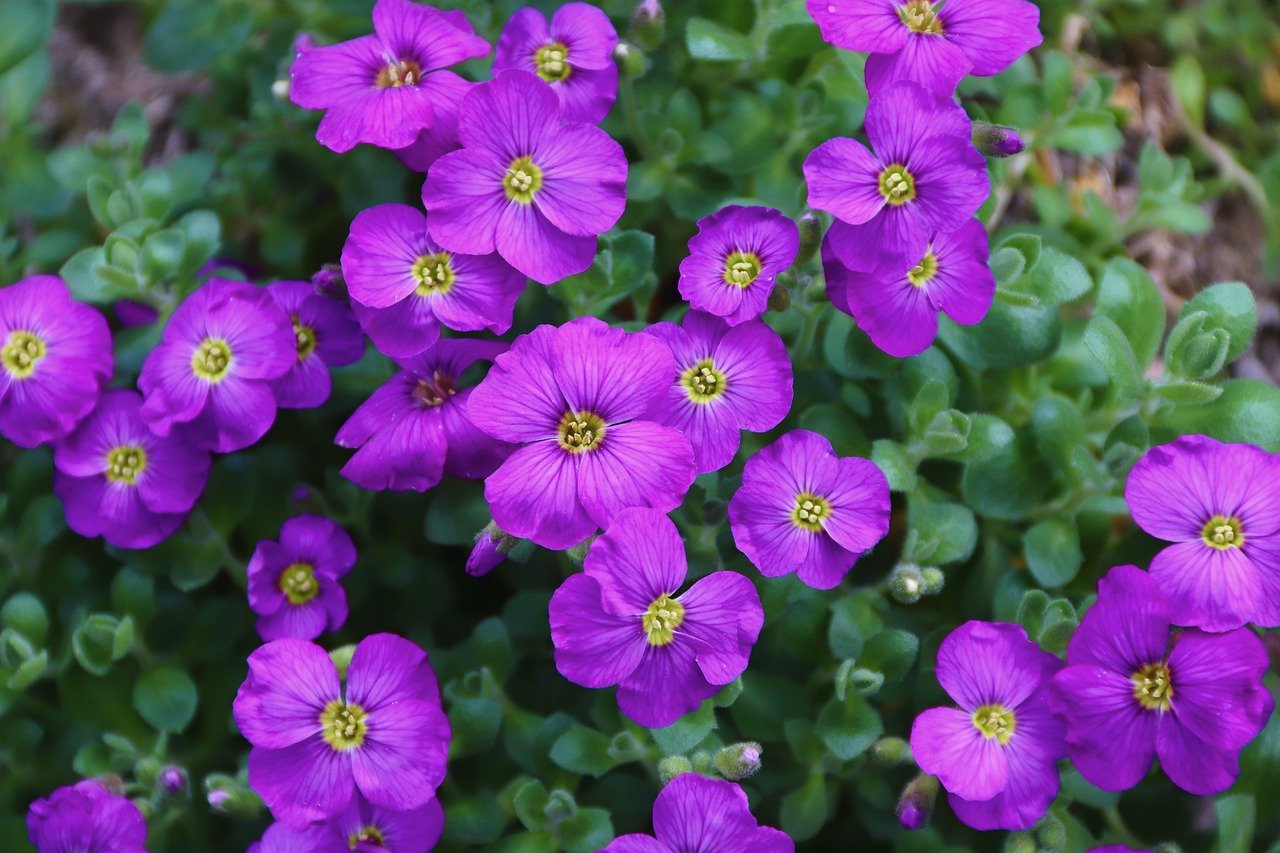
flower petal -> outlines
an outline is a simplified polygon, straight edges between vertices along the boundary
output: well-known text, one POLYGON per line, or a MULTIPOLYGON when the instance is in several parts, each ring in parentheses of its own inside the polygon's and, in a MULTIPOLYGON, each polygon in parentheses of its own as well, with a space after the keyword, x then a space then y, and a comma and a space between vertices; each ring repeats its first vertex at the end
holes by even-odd
POLYGON ((578 544, 597 530, 598 524, 587 511, 578 497, 579 473, 572 459, 555 442, 545 441, 518 448, 485 482, 485 496, 495 522, 501 530, 513 536, 529 539, 545 548, 563 550, 578 544))
POLYGON ((643 657, 646 644, 639 614, 628 617, 605 610, 601 586, 596 578, 583 574, 577 574, 568 578, 554 593, 549 606, 551 634, 555 651, 556 669, 568 680, 583 687, 598 688, 615 685, 633 673, 643 657))
POLYGON ((910 741, 913 758, 924 772, 938 777, 943 787, 959 796, 975 800, 987 800, 1002 792, 1007 786, 1010 772, 1008 755, 994 738, 986 738, 972 721, 970 712, 955 708, 938 708, 925 709, 913 723, 910 741))

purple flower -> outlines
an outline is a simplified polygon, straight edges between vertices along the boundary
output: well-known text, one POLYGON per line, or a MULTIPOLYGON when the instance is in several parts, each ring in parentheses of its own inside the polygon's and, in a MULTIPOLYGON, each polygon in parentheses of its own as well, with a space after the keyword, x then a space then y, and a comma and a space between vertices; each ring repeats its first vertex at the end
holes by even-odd
POLYGON ((146 825, 139 809, 127 799, 110 792, 97 780, 84 780, 74 785, 58 788, 46 799, 40 799, 31 803, 27 816, 28 838, 40 853, 146 853, 146 825))
POLYGON ((460 376, 478 360, 491 361, 508 347, 504 342, 444 338, 419 355, 396 361, 402 370, 377 390, 353 414, 334 437, 339 446, 358 449, 340 472, 345 478, 368 490, 425 491, 437 485, 444 474, 469 479, 482 479, 491 474, 512 451, 512 445, 486 437, 474 425, 468 411, 468 400, 475 389, 457 387, 460 376))
POLYGON ((492 81, 476 86, 462 101, 458 130, 463 149, 442 156, 431 167, 422 192, 431 237, 447 251, 484 256, 497 251, 508 263, 539 283, 548 284, 590 268, 596 253, 596 236, 612 227, 624 211, 627 162, 621 146, 600 129, 587 124, 562 122, 556 92, 534 74, 513 69, 502 72, 492 81))
POLYGON ((138 384, 144 395, 142 417, 158 435, 181 434, 202 448, 226 454, 247 447, 261 438, 273 424, 277 408, 272 386, 297 364, 296 338, 288 314, 275 303, 268 291, 247 283, 213 278, 186 298, 169 320, 160 343, 144 360, 138 384))
POLYGON ((332 823, 345 845, 343 849, 363 853, 382 853, 387 850, 396 853, 425 853, 433 848, 441 837, 444 827, 444 813, 441 804, 433 797, 420 807, 408 810, 393 810, 374 805, 358 794, 348 809, 332 823))
POLYGON ((743 673, 763 623, 763 610, 756 590, 747 578, 732 571, 715 572, 695 582, 684 594, 676 594, 688 576, 684 547, 674 523, 658 510, 633 507, 617 513, 605 532, 592 543, 584 562, 584 571, 567 579, 553 595, 550 604, 550 622, 557 670, 575 684, 596 689, 618 684, 617 700, 622 713, 638 724, 652 728, 669 726, 743 673))
POLYGON ((414 144, 422 132, 435 128, 437 103, 447 115, 448 104, 456 101, 455 89, 466 82, 443 68, 488 53, 489 45, 458 16, 407 0, 377 0, 372 12, 374 34, 325 47, 300 45, 291 69, 290 99, 300 107, 327 110, 317 129, 317 141, 334 152, 347 152, 360 142, 397 150, 414 144))
POLYGON ((764 312, 778 276, 792 265, 799 249, 799 230, 794 222, 773 208, 730 205, 699 221, 698 232, 687 242, 690 253, 680 264, 679 290, 682 296, 694 308, 723 318, 732 326, 757 318, 764 312))
POLYGON ((284 823, 273 823, 264 833, 260 840, 250 845, 245 853, 322 853, 326 851, 341 853, 347 848, 335 825, 328 823, 320 823, 308 826, 304 829, 295 829, 284 823))
POLYGON ((895 357, 910 357, 925 351, 937 336, 939 310, 961 325, 978 324, 985 316, 994 298, 996 283, 988 264, 989 251, 986 229, 978 219, 972 219, 953 232, 934 235, 915 265, 904 271, 900 266, 863 272, 847 267, 841 257, 874 258, 878 247, 866 244, 867 230, 835 221, 823 242, 822 257, 828 295, 833 305, 853 317, 878 348, 895 357))
POLYGON ((342 254, 343 273, 357 318, 378 349, 392 359, 417 355, 438 340, 440 324, 460 332, 486 329, 498 335, 510 329, 514 306, 525 285, 526 277, 494 253, 479 256, 455 254, 443 250, 428 234, 427 219, 421 212, 404 204, 384 204, 364 210, 354 220, 342 254))
POLYGON ((828 212, 851 226, 849 245, 868 247, 875 253, 871 258, 842 256, 841 260, 853 270, 898 264, 901 272, 921 259, 932 236, 954 231, 969 221, 990 192, 985 159, 971 144, 971 124, 963 109, 951 99, 935 95, 913 83, 902 81, 887 87, 871 99, 865 115, 865 129, 873 150, 850 138, 833 138, 811 151, 803 166, 811 207, 828 212))
POLYGON ((698 473, 717 470, 730 462, 740 445, 740 429, 765 433, 784 420, 792 403, 792 370, 784 342, 773 330, 757 319, 731 327, 719 318, 695 310, 687 314, 681 325, 664 321, 644 329, 668 345, 677 363, 673 381, 650 413, 658 422, 681 430, 692 443, 698 473))
POLYGON ((948 0, 936 3, 924 0, 807 0, 808 11, 817 23, 825 41, 848 50, 869 53, 866 69, 867 88, 873 95, 892 82, 903 78, 923 84, 943 95, 950 95, 964 75, 989 76, 999 73, 1043 40, 1038 28, 1039 8, 1025 0, 948 0))
POLYGON ((886 477, 874 463, 858 457, 837 458, 828 439, 807 429, 790 431, 746 460, 741 486, 730 500, 728 510, 732 533, 737 547, 766 576, 775 577, 796 572, 802 582, 819 590, 837 586, 859 558, 889 532, 890 494, 886 477))
POLYGON ((1261 681, 1269 663, 1261 641, 1245 627, 1217 635, 1190 628, 1170 639, 1171 607, 1152 576, 1133 566, 1114 567, 1099 583, 1097 601, 1082 620, 1068 647, 1067 666, 1051 682, 1054 708, 1065 724, 1068 753, 1081 775, 1100 788, 1117 791, 1132 787, 1145 777, 1156 755, 1164 772, 1176 785, 1193 794, 1208 795, 1228 789, 1239 773, 1239 750, 1257 735, 1271 715, 1275 702, 1261 681))
POLYGON ((358 791, 373 804, 399 812, 425 807, 444 776, 451 731, 442 709, 436 677, 425 652, 409 641, 391 634, 374 634, 358 643, 346 674, 346 687, 343 691, 335 664, 321 647, 305 640, 283 639, 267 643, 248 656, 249 674, 233 703, 235 722, 253 747, 249 756, 248 780, 278 820, 296 828, 339 815, 350 807, 358 791))
POLYGON ((338 581, 352 569, 356 559, 356 549, 349 535, 331 519, 305 513, 290 519, 281 528, 278 541, 259 541, 247 566, 249 606, 258 615, 257 630, 265 641, 285 638, 314 639, 326 630, 335 631, 345 622, 348 611, 345 592, 338 581))
MULTIPOLYGON (((437 74, 434 83, 432 107, 433 111, 433 123, 431 129, 422 131, 411 145, 394 150, 394 154, 407 169, 424 174, 439 157, 461 147, 457 127, 462 101, 475 84, 453 74, 437 74)), ((446 16, 457 16, 465 20, 461 11, 444 12, 446 16)))
POLYGON ((568 549, 609 523, 616 512, 629 507, 651 507, 666 513, 680 504, 696 474, 690 442, 681 432, 645 418, 666 392, 677 367, 668 348, 654 337, 612 329, 594 317, 580 317, 558 328, 544 325, 517 339, 475 390, 467 406, 477 427, 494 438, 522 445, 485 481, 485 493, 494 521, 501 530, 550 549, 568 549))
POLYGON ((1203 435, 1191 435, 1149 450, 1130 471, 1125 496, 1135 523, 1154 537, 1175 543, 1157 554, 1150 563, 1150 575, 1167 599, 1172 623, 1215 631, 1229 630, 1250 622, 1267 627, 1280 626, 1280 458, 1253 445, 1225 444, 1203 435))
POLYGON ((131 549, 149 548, 169 537, 182 523, 205 488, 211 462, 209 453, 197 448, 180 435, 157 436, 141 418, 142 398, 132 390, 117 389, 103 393, 97 406, 73 433, 54 445, 54 491, 62 501, 70 528, 86 538, 100 536, 116 547, 131 549))
POLYGON ((468 575, 475 577, 485 576, 503 562, 516 540, 508 536, 491 524, 476 536, 472 550, 465 563, 465 569, 468 575))
POLYGON ((282 408, 293 409, 314 408, 324 403, 330 395, 331 381, 328 368, 352 364, 360 359, 365 349, 364 338, 348 307, 317 292, 315 286, 308 282, 280 281, 267 287, 274 302, 291 317, 296 349, 296 360, 291 370, 275 382, 273 387, 277 404, 282 408))
POLYGON ((938 777, 958 818, 975 829, 1028 830, 1043 816, 1060 788, 1057 762, 1066 754, 1062 726, 1054 717, 1049 698, 1049 681, 1062 665, 1056 657, 1039 649, 1018 624, 970 621, 951 632, 938 648, 936 675, 941 686, 960 707, 931 708, 921 713, 913 724, 910 741, 915 760, 925 773, 938 777))
POLYGON ((796 848, 792 839, 780 830, 759 826, 751 812, 747 796, 740 786, 732 782, 707 778, 693 773, 684 773, 670 780, 659 793, 653 805, 654 836, 635 834, 620 836, 604 847, 601 853, 681 853, 685 851, 741 851, 753 853, 791 853, 796 848))
POLYGON ((152 325, 158 320, 158 311, 151 305, 140 301, 124 299, 116 301, 113 306, 116 318, 122 328, 126 329, 152 325))
POLYGON ((66 436, 92 408, 112 375, 114 363, 111 336, 105 319, 94 309, 73 300, 64 282, 56 276, 34 276, 0 289, 0 421, 0 434, 22 447, 30 448, 66 436))
POLYGON ((560 7, 554 14, 549 25, 543 14, 536 9, 527 7, 519 10, 509 19, 497 43, 493 68, 494 75, 508 69, 520 69, 535 73, 550 85, 560 99, 562 118, 566 121, 597 124, 605 118, 617 97, 618 70, 612 54, 619 40, 615 29, 603 11, 587 3, 571 2, 560 7))

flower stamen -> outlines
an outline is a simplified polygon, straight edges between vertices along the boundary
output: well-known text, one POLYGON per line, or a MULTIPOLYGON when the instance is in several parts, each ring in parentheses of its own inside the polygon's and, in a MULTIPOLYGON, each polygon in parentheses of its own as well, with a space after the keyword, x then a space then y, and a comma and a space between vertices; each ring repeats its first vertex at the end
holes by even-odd
POLYGON ((758 255, 753 252, 733 251, 726 257, 724 279, 726 283, 745 289, 751 285, 761 273, 762 263, 758 255))
POLYGON ((796 496, 796 504, 791 513, 791 521, 798 527, 811 532, 819 532, 823 530, 824 522, 831 517, 831 507, 829 502, 823 497, 807 492, 802 492, 796 496))
POLYGON ((416 294, 421 297, 444 294, 452 288, 455 278, 455 274, 451 266, 451 253, 439 252, 432 254, 424 254, 415 261, 411 268, 411 274, 417 283, 415 290, 416 294))
POLYGON ((1215 515, 1202 527, 1202 540, 1211 547, 1220 550, 1225 550, 1235 547, 1243 547, 1245 540, 1240 519, 1236 517, 1226 517, 1219 515, 1215 515))
POLYGON ((420 64, 415 59, 403 58, 396 62, 390 62, 379 70, 376 80, 376 86, 381 89, 390 88, 398 88, 404 86, 415 86, 419 84, 423 76, 420 64))
POLYGON ((724 373, 715 367, 711 358, 700 361, 683 371, 680 376, 679 380, 691 402, 698 404, 705 404, 722 396, 725 392, 728 384, 724 373))
POLYGON ((910 31, 921 34, 934 35, 939 35, 943 33, 943 25, 931 0, 913 0, 898 9, 900 18, 910 31))
POLYGON ((322 728, 322 736, 326 743, 336 751, 343 751, 360 747, 368 730, 367 715, 361 705, 345 702, 338 698, 328 703, 318 717, 322 728))
POLYGON ((197 349, 192 358, 191 365, 196 376, 208 382, 215 384, 223 379, 228 374, 232 361, 232 351, 225 340, 214 338, 206 338, 197 349))
POLYGON ((642 617, 642 623, 647 642, 654 646, 664 646, 673 642, 675 631, 683 622, 685 611, 681 603, 664 593, 652 602, 642 617))
POLYGON ((893 164, 884 169, 879 177, 878 189, 881 194, 890 205, 898 206, 908 203, 916 198, 916 191, 913 177, 906 167, 900 164, 893 164))
POLYGON ((1170 669, 1166 663, 1158 662, 1146 665, 1133 673, 1130 678, 1134 685, 1134 697, 1145 710, 1168 711, 1171 705, 1171 699, 1174 693, 1170 669))
POLYGON ((505 194, 508 199, 523 204, 528 204, 532 202, 534 196, 542 186, 543 176, 542 170, 534 164, 530 156, 523 156, 512 161, 503 178, 503 185, 505 194))
POLYGON ((287 566, 282 570, 277 583, 291 605, 302 605, 314 599, 319 593, 319 585, 314 576, 314 566, 308 563, 298 562, 287 566))
POLYGON ((605 433, 605 424, 602 418, 592 412, 582 411, 578 412, 569 412, 564 415, 558 427, 558 441, 561 447, 570 453, 577 454, 598 449, 602 443, 605 433))
POLYGON ((972 714, 972 723, 982 734, 987 740, 994 739, 1002 746, 1006 745, 1012 737, 1016 728, 1016 720, 1014 712, 1001 705, 993 704, 980 706, 972 714))
POLYGON ((138 477, 147 468, 147 457, 143 448, 135 445, 122 445, 112 448, 106 455, 106 466, 105 476, 109 482, 134 485, 138 477))
POLYGON ((0 360, 9 374, 16 379, 25 379, 32 375, 39 360, 47 354, 47 347, 43 340, 32 332, 16 330, 11 332, 7 343, 0 352, 0 360))
POLYGON ((939 268, 938 259, 930 247, 918 263, 908 271, 907 276, 909 282, 916 287, 922 287, 936 276, 939 268))
POLYGON ((569 50, 567 46, 559 42, 551 42, 537 49, 534 55, 534 61, 539 77, 549 83, 563 81, 571 75, 572 69, 567 60, 569 50))
POLYGON ((315 330, 311 327, 301 323, 297 315, 293 315, 292 320, 299 363, 315 352, 318 342, 315 330))

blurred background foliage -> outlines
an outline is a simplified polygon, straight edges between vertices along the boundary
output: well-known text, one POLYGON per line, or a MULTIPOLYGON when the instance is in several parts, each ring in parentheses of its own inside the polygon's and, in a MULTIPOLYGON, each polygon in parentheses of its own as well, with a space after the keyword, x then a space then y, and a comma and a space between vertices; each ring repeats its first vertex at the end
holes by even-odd
MULTIPOLYGON (((1018 621, 1048 649, 1061 653, 1098 578, 1111 564, 1148 561, 1154 546, 1129 524, 1120 494, 1129 465, 1150 445, 1188 431, 1280 449, 1280 223, 1280 19, 1271 0, 1044 0, 1044 46, 996 79, 966 79, 959 93, 971 115, 1019 127, 1028 152, 992 164, 992 196, 981 213, 991 228, 999 298, 981 327, 943 326, 938 345, 912 360, 884 358, 821 294, 821 271, 812 259, 789 273, 790 308, 765 316, 793 345, 797 402, 784 427, 821 430, 841 453, 872 456, 895 489, 893 531, 836 592, 814 592, 790 578, 764 581, 733 548, 723 515, 744 458, 771 438, 747 436, 738 463, 701 478, 678 513, 696 576, 727 565, 758 581, 768 618, 745 679, 671 728, 651 733, 620 718, 610 691, 585 691, 561 679, 552 667, 545 603, 574 560, 524 547, 491 576, 475 581, 461 571, 472 537, 488 520, 479 483, 447 482, 427 495, 365 494, 336 475, 346 455, 331 444, 338 425, 392 370, 377 353, 336 372, 335 395, 321 410, 284 413, 263 445, 217 461, 207 494, 181 534, 147 553, 124 552, 69 534, 51 487, 50 453, 0 446, 0 849, 24 849, 26 804, 80 774, 116 773, 152 811, 152 850, 243 850, 267 822, 240 775, 246 748, 230 720, 230 703, 257 639, 243 593, 245 559, 293 513, 329 513, 356 536, 361 561, 346 581, 352 616, 330 647, 388 629, 430 649, 455 731, 443 849, 591 851, 617 833, 647 829, 659 757, 679 753, 704 761, 723 743, 762 742, 765 770, 745 783, 759 816, 813 850, 1082 850, 1094 841, 1177 842, 1186 850, 1280 849, 1280 723, 1245 750, 1241 782, 1219 798, 1189 798, 1159 775, 1120 797, 1065 772, 1063 796, 1035 836, 969 832, 940 804, 932 829, 899 831, 892 807, 913 770, 881 736, 905 737, 917 711, 945 700, 931 673, 939 639, 968 617, 1018 621), (169 760, 189 769, 193 792, 173 798, 157 791, 154 775, 169 760), (903 579, 936 568, 924 599, 903 579), (232 795, 217 815, 203 801, 212 788, 232 795)), ((372 203, 417 200, 421 180, 385 152, 364 147, 339 158, 313 141, 317 118, 283 98, 292 40, 304 30, 326 43, 368 32, 368 0, 143 0, 119 3, 2 0, 0 13, 0 283, 59 269, 79 297, 111 311, 119 299, 144 302, 165 318, 210 261, 254 279, 303 279, 338 256, 351 217, 372 203)), ((547 290, 532 284, 518 307, 516 332, 584 313, 649 323, 678 309, 677 269, 696 219, 736 200, 772 205, 795 217, 805 209, 800 161, 826 137, 857 134, 865 104, 861 58, 823 45, 800 0, 683 0, 668 3, 664 36, 635 49, 619 103, 603 126, 625 145, 631 164, 628 211, 592 270, 547 290)), ((119 330, 116 379, 131 382, 160 325, 119 330)), ((521 1, 450 2, 492 41, 521 1)), ((626 36, 631 0, 601 4, 626 36)), ((487 76, 486 59, 462 67, 471 80, 487 76)))

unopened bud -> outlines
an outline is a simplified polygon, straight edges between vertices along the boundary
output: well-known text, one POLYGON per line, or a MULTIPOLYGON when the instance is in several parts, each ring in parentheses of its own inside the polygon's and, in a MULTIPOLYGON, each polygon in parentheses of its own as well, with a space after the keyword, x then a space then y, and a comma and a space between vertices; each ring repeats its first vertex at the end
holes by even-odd
POLYGON ((761 768, 762 746, 755 742, 741 742, 724 747, 715 754, 713 761, 716 768, 724 778, 736 781, 751 776, 761 768))
POLYGON ((800 235, 799 248, 795 263, 802 264, 811 259, 817 252, 821 244, 823 234, 821 220, 817 214, 812 211, 807 210, 796 220, 800 235))
POLYGON ((625 77, 634 79, 643 76, 646 70, 646 59, 643 52, 636 45, 621 42, 614 48, 613 57, 619 68, 621 74, 625 77))
POLYGON ((480 577, 486 575, 503 562, 512 549, 521 541, 505 533, 492 522, 477 535, 472 551, 466 562, 466 572, 473 577, 480 577))
POLYGON ((248 786, 244 781, 224 774, 211 774, 205 781, 208 805, 216 812, 240 818, 254 818, 263 810, 263 802, 248 786))
POLYGON ((904 739, 896 737, 885 737, 876 741, 871 748, 871 757, 880 764, 889 765, 896 764, 909 759, 910 755, 909 745, 904 739))
POLYGON ((706 776, 711 776, 715 774, 715 769, 712 756, 708 753, 704 751, 696 751, 690 758, 693 772, 706 776))
POLYGON ((311 282, 319 294, 338 301, 344 302, 348 301, 348 294, 347 287, 340 265, 328 263, 323 265, 311 278, 311 282))
POLYGON ((904 604, 915 604, 921 597, 926 584, 923 573, 918 566, 908 563, 898 564, 892 572, 889 581, 890 593, 897 602, 904 604))
POLYGON ((935 777, 925 774, 921 774, 911 781, 902 792, 895 810, 901 826, 908 830, 918 830, 928 825, 938 790, 938 781, 935 777))
POLYGON ((680 755, 665 756, 658 763, 657 768, 660 778, 664 784, 679 775, 693 772, 693 766, 689 759, 680 755))
POLYGON ((1003 158, 1022 152, 1025 148, 1025 143, 1015 128, 982 121, 974 121, 972 132, 972 142, 979 151, 988 157, 1003 158))
POLYGON ((659 0, 642 0, 637 6, 633 16, 629 32, 629 39, 634 43, 645 50, 653 50, 659 45, 663 38, 665 26, 665 14, 659 0))
POLYGON ((184 769, 175 765, 167 765, 161 769, 158 780, 161 789, 170 795, 178 795, 187 791, 188 777, 184 769))
POLYGON ((278 100, 284 101, 288 100, 290 91, 290 80, 286 78, 281 78, 276 80, 272 83, 271 90, 272 96, 278 100))
POLYGON ((355 644, 348 644, 334 649, 328 654, 338 671, 339 678, 345 678, 349 666, 355 651, 355 644))
POLYGON ((941 592, 945 585, 945 576, 941 569, 934 567, 926 567, 921 569, 923 585, 921 590, 923 595, 935 595, 941 592))
POLYGON ((1015 832, 1007 836, 1004 848, 1004 853, 1037 853, 1037 846, 1034 838, 1029 832, 1015 832))
POLYGON ((1035 826, 1033 830, 1038 850, 1048 853, 1058 853, 1066 844, 1067 838, 1065 826, 1057 816, 1050 812, 1045 814, 1035 826))

